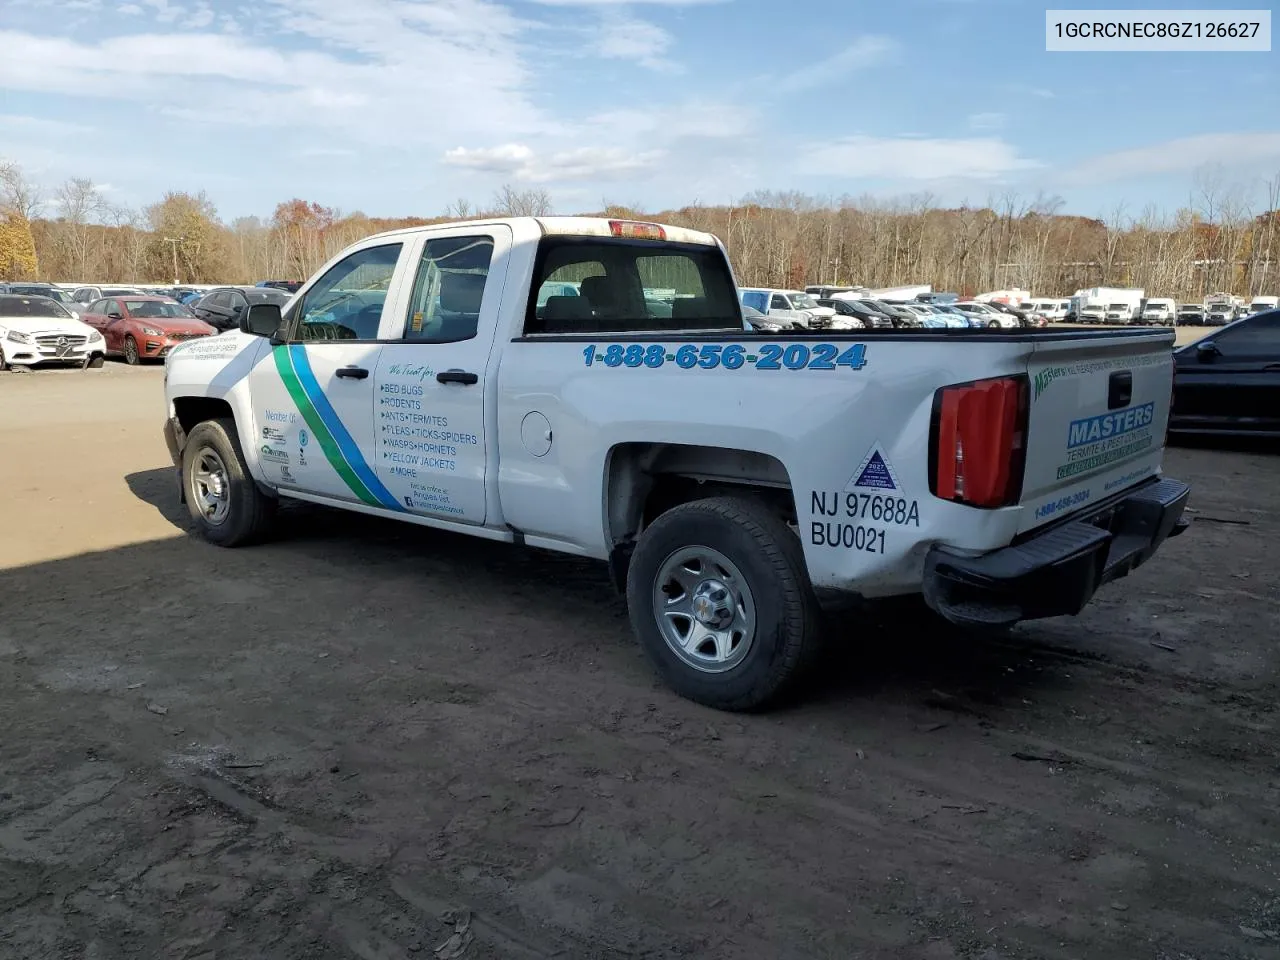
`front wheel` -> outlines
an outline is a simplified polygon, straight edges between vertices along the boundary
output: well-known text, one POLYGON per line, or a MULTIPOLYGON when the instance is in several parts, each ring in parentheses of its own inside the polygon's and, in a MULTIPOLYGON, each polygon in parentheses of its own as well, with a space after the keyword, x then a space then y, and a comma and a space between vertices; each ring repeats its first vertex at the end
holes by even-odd
POLYGON ((131 335, 124 338, 123 353, 125 361, 128 365, 137 366, 140 362, 140 356, 139 349, 136 342, 131 335))
POLYGON ((628 571, 627 596, 632 627, 660 675, 681 696, 721 710, 747 710, 762 707, 793 689, 813 661, 820 642, 820 613, 807 573, 800 541, 784 522, 756 500, 724 496, 682 504, 661 515, 640 537, 628 571))
POLYGON ((102 354, 96 354, 86 359, 82 365, 82 369, 98 369, 104 367, 104 358, 102 354))
POLYGON ((248 471, 233 420, 226 418, 200 422, 189 434, 182 458, 182 478, 189 513, 199 533, 207 540, 220 546, 234 547, 261 539, 267 531, 274 516, 276 501, 260 491, 248 471))

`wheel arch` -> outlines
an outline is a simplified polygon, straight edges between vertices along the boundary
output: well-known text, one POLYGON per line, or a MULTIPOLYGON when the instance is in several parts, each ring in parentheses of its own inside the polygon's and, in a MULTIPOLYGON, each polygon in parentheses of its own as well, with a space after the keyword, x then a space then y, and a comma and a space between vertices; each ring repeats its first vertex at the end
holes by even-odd
POLYGON ((788 523, 795 522, 796 510, 790 477, 784 464, 772 454, 739 448, 655 442, 622 442, 611 448, 605 463, 604 508, 611 577, 620 591, 624 590, 631 552, 641 532, 659 516, 682 503, 718 496, 741 496, 765 502, 775 514, 788 523))

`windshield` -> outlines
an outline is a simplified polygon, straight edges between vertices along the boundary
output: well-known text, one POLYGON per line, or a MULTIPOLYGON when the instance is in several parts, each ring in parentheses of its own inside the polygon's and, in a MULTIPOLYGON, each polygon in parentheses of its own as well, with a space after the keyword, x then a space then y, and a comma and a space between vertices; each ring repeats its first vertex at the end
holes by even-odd
POLYGON ((138 295, 142 292, 136 288, 126 287, 116 287, 112 288, 102 288, 101 293, 101 297, 114 297, 132 295, 138 295))
POLYGON ((41 296, 26 297, 12 296, 0 296, 0 316, 9 317, 41 317, 65 319, 70 317, 69 313, 54 300, 41 296))
POLYGON ((1112 303, 1108 309, 1112 311, 1121 311, 1127 308, 1128 305, 1123 303, 1112 303))
POLYGON ((1189 305, 1181 308, 1180 312, 1187 313, 1196 313, 1203 312, 1204 307, 1197 305, 1189 305))
POLYGON ((807 293, 795 293, 789 295, 793 306, 799 309, 813 309, 819 306, 815 299, 807 293))
POLYGON ((190 318, 194 316, 188 309, 180 304, 169 301, 143 300, 125 300, 124 303, 129 314, 137 318, 190 318))

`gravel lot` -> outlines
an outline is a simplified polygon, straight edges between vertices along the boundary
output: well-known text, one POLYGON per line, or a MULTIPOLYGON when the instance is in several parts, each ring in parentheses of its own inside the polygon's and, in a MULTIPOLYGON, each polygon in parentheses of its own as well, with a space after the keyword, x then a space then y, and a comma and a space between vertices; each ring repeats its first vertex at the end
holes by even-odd
POLYGON ((763 716, 725 716, 676 699, 656 683, 599 568, 575 560, 316 509, 287 510, 277 542, 226 552, 188 537, 161 440, 161 371, 109 364, 104 370, 0 376, 0 958, 660 958, 1274 958, 1280 954, 1280 766, 1277 761, 1278 459, 1270 449, 1174 449, 1167 471, 1195 483, 1193 527, 1135 575, 1106 589, 1081 619, 1026 625, 1000 641, 929 632, 882 609, 840 616, 824 678, 800 706, 763 716))

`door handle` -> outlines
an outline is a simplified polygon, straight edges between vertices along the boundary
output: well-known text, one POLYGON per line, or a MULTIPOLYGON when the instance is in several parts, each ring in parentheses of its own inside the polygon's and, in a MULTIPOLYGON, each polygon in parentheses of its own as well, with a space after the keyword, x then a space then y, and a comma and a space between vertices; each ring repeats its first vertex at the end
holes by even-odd
POLYGON ((478 383, 478 375, 474 373, 460 370, 447 370, 439 372, 436 376, 437 381, 441 383, 457 383, 465 385, 473 385, 478 383))
POLYGON ((342 378, 360 380, 366 379, 369 375, 369 371, 367 369, 354 366, 349 366, 340 368, 336 371, 336 376, 342 378))

